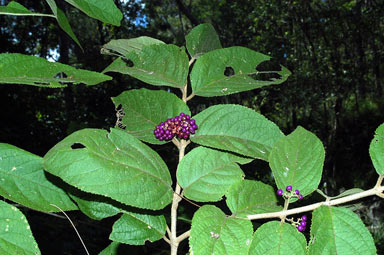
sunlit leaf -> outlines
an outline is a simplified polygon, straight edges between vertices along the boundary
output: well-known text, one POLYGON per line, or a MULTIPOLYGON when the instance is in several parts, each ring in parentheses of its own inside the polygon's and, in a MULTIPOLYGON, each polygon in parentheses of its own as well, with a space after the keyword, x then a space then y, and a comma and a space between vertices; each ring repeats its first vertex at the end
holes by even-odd
POLYGON ((309 255, 341 254, 350 255, 356 254, 373 255, 377 254, 373 238, 368 230, 358 216, 348 209, 339 207, 320 206, 322 207, 316 209, 313 213, 311 229, 311 239, 309 243, 309 255))
POLYGON ((228 255, 247 255, 252 239, 252 234, 253 230, 251 221, 228 217, 218 208, 212 205, 204 205, 195 213, 193 217, 191 231, 189 241, 190 253, 196 255, 209 255, 213 254, 228 255))
POLYGON ((260 114, 248 108, 238 105, 226 104, 228 105, 217 105, 209 107, 198 114, 194 117, 199 128, 194 136, 191 136, 191 140, 196 143, 206 146, 229 151, 254 158, 259 158, 267 161, 269 153, 276 141, 284 136, 278 127, 273 123, 260 114))
POLYGON ((154 135, 154 130, 156 126, 170 118, 177 116, 182 112, 190 115, 190 111, 187 105, 179 98, 175 94, 160 90, 138 89, 140 90, 132 90, 126 91, 116 97, 111 98, 117 110, 121 104, 121 109, 124 113, 121 122, 125 126, 125 131, 143 141, 155 144, 163 144, 167 142, 163 141, 159 141, 154 135))
POLYGON ((84 129, 71 134, 52 148, 44 157, 44 166, 47 171, 61 178, 66 182, 74 186, 83 191, 109 197, 119 202, 140 208, 157 210, 163 208, 171 202, 173 193, 171 186, 172 182, 168 168, 158 154, 149 147, 138 140, 126 132, 116 129, 111 129, 110 134, 106 130, 90 129, 84 129))
POLYGON ((257 255, 302 255, 306 254, 306 246, 307 244, 304 235, 299 232, 296 228, 291 225, 286 223, 282 223, 275 221, 271 221, 264 224, 257 229, 254 235, 254 237, 248 254, 257 255))
POLYGON ((54 184, 51 176, 50 181, 47 177, 42 164, 42 158, 38 156, 11 145, 3 143, 0 143, 0 195, 5 198, 33 209, 48 212, 55 212, 59 210, 49 204, 54 204, 58 206, 63 210, 76 210, 77 207, 71 200, 64 190, 54 184))
POLYGON ((231 94, 254 89, 269 85, 279 84, 285 81, 290 74, 289 70, 282 66, 277 67, 272 70, 260 70, 259 65, 263 62, 270 60, 270 57, 243 47, 231 47, 229 48, 219 49, 206 53, 196 61, 191 72, 191 81, 193 93, 197 95, 206 97, 223 96, 231 94))
POLYGON ((88 85, 94 85, 112 79, 111 77, 103 74, 82 69, 77 69, 71 66, 55 62, 55 63, 50 62, 43 58, 15 53, 4 53, 0 55, 0 84, 23 84, 49 88, 66 87, 70 83, 75 84, 84 83, 88 85))
POLYGON ((253 159, 246 159, 232 154, 211 149, 203 147, 197 147, 184 156, 177 169, 177 177, 179 185, 183 188, 184 195, 189 199, 202 202, 217 201, 221 199, 231 185, 236 182, 241 180, 245 175, 237 163, 242 163, 242 164, 250 162, 253 159))
POLYGON ((18 254, 29 255, 37 255, 41 254, 41 253, 31 231, 27 220, 23 214, 16 207, 9 204, 3 201, 0 201, 0 254, 5 255, 14 255, 18 254))
POLYGON ((292 133, 278 141, 273 148, 269 157, 269 164, 271 168, 278 188, 285 190, 286 186, 292 186, 294 190, 298 189, 303 196, 310 194, 317 189, 321 179, 325 155, 325 151, 322 142, 314 134, 299 126, 292 133))
POLYGON ((157 39, 145 36, 129 39, 122 39, 112 40, 103 46, 102 50, 101 51, 103 54, 116 55, 120 56, 125 57, 131 52, 135 52, 139 54, 143 47, 146 46, 156 44, 163 44, 165 43, 157 39))
POLYGON ((54 18, 55 16, 51 14, 45 14, 33 12, 28 9, 19 3, 14 1, 10 1, 7 6, 0 6, 0 15, 6 15, 25 16, 41 16, 52 17, 54 18))

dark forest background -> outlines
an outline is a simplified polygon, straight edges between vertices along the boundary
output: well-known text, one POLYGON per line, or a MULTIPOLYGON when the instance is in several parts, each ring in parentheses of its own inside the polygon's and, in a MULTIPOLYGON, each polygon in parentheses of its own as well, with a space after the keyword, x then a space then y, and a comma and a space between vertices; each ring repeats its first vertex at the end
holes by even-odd
MULTIPOLYGON (((367 189, 375 184, 377 177, 368 154, 369 144, 378 125, 384 122, 384 0, 301 0, 248 0, 236 1, 214 0, 179 0, 131 1, 114 1, 124 14, 121 27, 115 27, 90 18, 63 1, 56 2, 65 11, 74 31, 83 47, 84 52, 60 29, 54 19, 37 17, 17 17, 0 15, 0 53, 13 52, 43 57, 88 70, 101 71, 112 61, 112 57, 99 54, 102 45, 113 39, 130 38, 146 35, 181 46, 185 44, 184 37, 192 27, 205 22, 212 23, 220 37, 223 47, 238 45, 247 47, 271 56, 292 71, 292 75, 284 84, 255 90, 225 97, 207 98, 197 97, 188 104, 195 114, 210 105, 218 103, 231 103, 242 104, 259 112, 277 124, 287 135, 300 125, 313 132, 320 138, 326 149, 326 159, 321 187, 324 192, 331 196, 353 187, 367 189)), ((41 88, 30 86, 0 85, 0 142, 9 143, 42 156, 59 141, 74 131, 87 127, 107 129, 114 126, 116 121, 115 109, 110 99, 127 89, 144 87, 157 89, 125 75, 113 74, 114 80, 99 85, 88 87, 81 85, 60 89, 41 88)), ((59 217, 36 212, 23 208, 43 254, 83 254, 82 247, 68 221, 59 217)), ((112 220, 93 221, 77 212, 70 213, 92 255, 96 254, 107 246, 112 220)), ((379 254, 384 254, 384 202, 373 196, 360 202, 354 209, 362 218, 374 237, 379 254)), ((267 164, 255 161, 244 168, 249 177, 272 183, 267 164)), ((165 242, 160 241, 143 247, 126 247, 128 254, 167 254, 168 247, 165 242)), ((45 1, 17 0, 31 10, 44 13, 51 13, 45 1)), ((174 155, 171 146, 160 147, 162 158, 172 164, 174 155)), ((195 207, 183 202, 181 212, 187 222, 195 207)), ((181 254, 187 252, 187 241, 183 241, 181 254)), ((306 202, 310 203, 320 197, 314 196, 306 202)), ((6 5, 9 1, 0 0, 1 5, 6 5)))

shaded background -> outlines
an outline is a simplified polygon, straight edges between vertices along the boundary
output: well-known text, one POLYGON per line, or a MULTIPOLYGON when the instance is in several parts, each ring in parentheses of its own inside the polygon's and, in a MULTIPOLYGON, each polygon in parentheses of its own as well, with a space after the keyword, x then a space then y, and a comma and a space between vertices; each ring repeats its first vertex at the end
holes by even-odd
MULTIPOLYGON (((315 133, 322 141, 326 149, 326 159, 321 187, 324 192, 331 196, 353 187, 367 189, 375 184, 377 177, 368 154, 369 144, 378 125, 384 122, 383 77, 384 71, 384 0, 331 0, 295 1, 291 0, 247 1, 202 0, 128 1, 115 1, 125 16, 120 27, 114 27, 87 17, 78 10, 61 1, 56 2, 66 13, 74 31, 83 47, 84 52, 60 29, 54 19, 37 17, 26 17, 0 16, 0 53, 11 52, 38 56, 88 70, 101 71, 112 61, 111 57, 100 54, 101 46, 112 39, 129 38, 145 35, 160 39, 167 43, 185 45, 184 36, 196 25, 207 22, 212 23, 220 37, 223 47, 238 45, 247 47, 271 56, 292 71, 292 75, 284 84, 224 97, 208 98, 196 97, 188 103, 194 114, 211 105, 218 103, 233 103, 242 104, 261 113, 277 124, 286 135, 300 125, 315 133)), ((87 127, 106 128, 114 126, 116 119, 114 107, 110 99, 127 89, 144 87, 158 89, 124 75, 112 73, 114 80, 91 87, 81 85, 60 89, 51 89, 28 86, 0 85, 0 142, 9 143, 42 156, 55 144, 73 131, 87 127)), ((83 254, 82 247, 68 221, 58 217, 39 213, 23 208, 43 254, 83 254)), ((92 255, 96 254, 108 245, 108 238, 114 219, 107 219, 100 222, 93 221, 77 212, 70 213, 92 255)), ((378 254, 384 254, 384 202, 378 198, 370 197, 361 201, 355 212, 359 214, 373 235, 378 249, 378 254)), ((263 162, 254 162, 244 167, 247 177, 273 184, 267 164, 263 162)), ((168 246, 162 241, 140 247, 125 247, 130 254, 167 254, 168 246)), ((51 13, 45 1, 19 0, 26 7, 37 12, 51 13)), ((160 154, 174 169, 175 159, 172 146, 160 147, 160 154)), ((187 223, 196 208, 183 201, 180 211, 187 223)), ((181 244, 180 254, 187 252, 187 241, 181 244)), ((180 224, 180 230, 189 229, 187 224, 180 224)), ((315 196, 305 202, 310 203, 319 198, 315 196)), ((6 5, 9 1, 0 0, 1 5, 6 5)))

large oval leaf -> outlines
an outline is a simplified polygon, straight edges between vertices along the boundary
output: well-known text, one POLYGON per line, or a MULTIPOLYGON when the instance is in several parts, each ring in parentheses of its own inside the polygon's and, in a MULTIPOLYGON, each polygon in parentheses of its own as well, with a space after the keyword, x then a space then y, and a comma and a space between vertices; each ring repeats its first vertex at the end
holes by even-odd
POLYGON ((122 58, 118 58, 107 67, 103 72, 118 72, 130 75, 146 83, 157 86, 169 86, 179 88, 183 87, 186 84, 188 72, 188 57, 183 48, 180 48, 174 45, 160 44, 150 44, 152 45, 143 46, 140 52, 138 53, 131 51, 127 53, 127 58, 132 62, 126 63, 122 58))
POLYGON ((384 123, 383 123, 376 129, 374 137, 370 144, 369 153, 376 171, 379 175, 384 175, 384 123))
POLYGON ((186 47, 190 55, 193 59, 197 59, 205 53, 213 50, 222 48, 219 38, 214 28, 211 24, 207 23, 205 24, 201 24, 193 28, 185 37, 186 41, 186 47))
POLYGON ((18 254, 29 255, 37 255, 41 254, 39 249, 30 229, 30 227, 24 215, 15 207, 3 201, 0 201, 0 254, 5 255, 14 255, 18 254))
POLYGON ((189 239, 190 253, 196 255, 209 255, 213 254, 228 255, 247 255, 252 238, 252 234, 253 230, 251 221, 228 217, 218 208, 212 205, 204 205, 193 215, 190 237, 189 239))
POLYGON ((197 147, 187 154, 178 165, 177 174, 177 178, 179 185, 183 188, 184 195, 189 199, 202 202, 216 201, 220 200, 232 184, 243 179, 244 173, 236 162, 245 164, 249 162, 253 159, 247 159, 236 156, 232 154, 211 149, 203 147, 197 147))
POLYGON ((139 139, 154 144, 163 144, 167 141, 160 141, 155 137, 153 132, 156 126, 170 118, 177 116, 182 112, 190 115, 190 111, 187 105, 182 100, 172 93, 160 90, 157 91, 145 89, 141 89, 137 90, 132 90, 126 91, 116 97, 111 98, 117 109, 121 104, 121 110, 124 112, 121 123, 125 126, 125 131, 139 139))
POLYGON ((53 88, 60 87, 66 87, 66 83, 71 83, 75 84, 84 83, 88 85, 94 85, 112 79, 111 77, 103 74, 82 69, 77 69, 71 66, 58 63, 52 63, 43 58, 14 53, 5 53, 0 55, 0 84, 22 84, 53 88))
POLYGON ((278 127, 273 123, 260 114, 248 108, 238 105, 226 104, 228 105, 218 105, 209 107, 194 117, 199 128, 196 133, 191 139, 194 142, 202 145, 224 150, 230 151, 254 158, 259 158, 267 161, 269 153, 275 142, 284 136, 278 127))
POLYGON ((321 179, 325 155, 325 151, 321 141, 312 133, 299 126, 293 132, 276 143, 269 157, 269 164, 271 168, 278 188, 279 188, 284 190, 286 186, 291 185, 295 191, 297 188, 303 196, 310 194, 317 189, 321 179))
POLYGON ((71 4, 75 7, 79 9, 89 16, 93 18, 97 19, 103 22, 115 25, 120 27, 120 22, 124 16, 119 9, 115 5, 113 0, 105 0, 101 1, 89 0, 64 0, 71 4))
POLYGON ((130 212, 124 212, 120 219, 115 222, 113 226, 112 232, 109 238, 114 241, 127 244, 134 245, 144 245, 147 240, 153 242, 158 240, 162 238, 165 234, 166 228, 167 226, 166 221, 163 215, 155 215, 141 214, 130 212))
POLYGON ((237 46, 228 48, 214 50, 207 53, 197 60, 191 72, 191 81, 193 93, 200 96, 210 97, 215 96, 222 96, 258 88, 269 85, 279 84, 285 81, 290 74, 289 70, 282 66, 276 70, 259 71, 257 68, 259 64, 270 59, 270 57, 246 48, 237 46), (271 75, 273 74, 277 77, 271 78, 261 79, 256 76, 261 74, 266 74, 271 75))
POLYGON ((154 210, 163 208, 171 202, 173 192, 171 186, 171 179, 170 174, 164 162, 156 152, 132 136, 123 131, 112 128, 110 133, 104 130, 90 129, 85 129, 76 132, 67 137, 52 148, 44 157, 44 165, 47 171, 61 178, 66 182, 86 192, 103 195, 111 198, 125 204, 141 208, 152 209, 154 210))
POLYGON ((77 207, 71 200, 64 190, 57 186, 49 180, 48 180, 43 168, 42 158, 38 156, 8 144, 0 143, 0 195, 10 200, 36 210, 48 212, 55 212, 59 210, 49 204, 54 204, 58 206, 63 210, 76 210, 77 207))
POLYGON ((229 189, 226 195, 226 203, 228 207, 234 215, 241 217, 246 217, 247 215, 279 211, 283 208, 277 205, 278 199, 277 201, 276 193, 272 187, 268 185, 258 181, 248 180, 243 180, 232 185, 229 189))
POLYGON ((309 244, 309 255, 341 254, 346 255, 362 254, 367 255, 376 255, 376 250, 373 238, 359 217, 347 208, 322 206, 313 211, 311 230, 311 240, 309 244))
POLYGON ((259 227, 255 233, 249 252, 249 254, 256 255, 302 255, 306 254, 306 240, 303 234, 299 233, 297 229, 291 225, 286 223, 282 223, 275 221, 271 221, 266 223, 259 227))

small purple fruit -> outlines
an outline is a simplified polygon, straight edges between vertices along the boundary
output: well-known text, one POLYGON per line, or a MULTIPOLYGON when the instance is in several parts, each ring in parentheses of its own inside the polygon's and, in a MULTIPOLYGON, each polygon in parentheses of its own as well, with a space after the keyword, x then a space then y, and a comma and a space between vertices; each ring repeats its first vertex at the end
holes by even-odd
POLYGON ((283 194, 283 190, 281 189, 280 189, 277 191, 277 195, 281 196, 283 194))
POLYGON ((297 228, 299 232, 305 231, 304 230, 305 228, 303 226, 299 225, 297 228))
POLYGON ((301 221, 300 224, 301 226, 305 227, 307 223, 305 222, 307 221, 301 221))
POLYGON ((300 200, 304 199, 303 198, 303 195, 300 194, 298 198, 300 200))
POLYGON ((301 217, 302 221, 306 221, 307 219, 308 218, 304 215, 301 217))
POLYGON ((296 189, 295 192, 298 196, 300 194, 299 190, 296 189))
POLYGON ((292 185, 291 187, 290 185, 286 187, 287 192, 288 191, 291 191, 292 189, 292 185))

